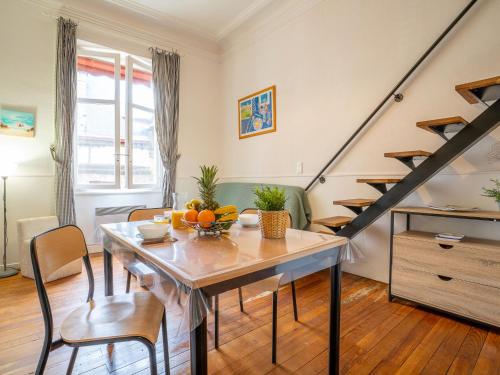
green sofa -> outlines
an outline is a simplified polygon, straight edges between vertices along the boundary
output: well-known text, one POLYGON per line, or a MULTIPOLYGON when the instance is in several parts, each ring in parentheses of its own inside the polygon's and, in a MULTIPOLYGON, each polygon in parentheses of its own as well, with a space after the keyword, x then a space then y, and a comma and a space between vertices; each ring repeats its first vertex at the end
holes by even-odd
POLYGON ((226 182, 217 185, 216 198, 221 205, 225 205, 232 204, 237 206, 239 211, 248 208, 255 208, 254 202, 255 198, 253 191, 255 187, 266 186, 277 186, 285 189, 287 198, 286 207, 292 218, 292 227, 298 229, 304 229, 308 228, 311 222, 311 209, 304 189, 296 186, 265 184, 233 182, 226 182))

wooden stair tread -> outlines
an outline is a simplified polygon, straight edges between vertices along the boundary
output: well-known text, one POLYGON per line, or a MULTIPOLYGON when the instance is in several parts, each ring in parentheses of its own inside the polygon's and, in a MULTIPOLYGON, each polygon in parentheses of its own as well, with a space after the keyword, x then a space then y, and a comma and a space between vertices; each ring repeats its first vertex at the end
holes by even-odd
POLYGON ((349 224, 353 219, 352 217, 342 216, 333 216, 335 217, 331 217, 313 220, 313 223, 323 225, 329 227, 338 227, 349 224))
POLYGON ((500 76, 495 76, 497 77, 493 77, 472 82, 456 85, 455 89, 468 103, 473 104, 480 102, 477 96, 471 91, 492 86, 500 85, 500 76))
POLYGON ((348 199, 344 200, 338 200, 333 202, 334 205, 340 205, 350 207, 364 207, 372 205, 375 201, 374 199, 348 199))
POLYGON ((431 120, 417 122, 416 125, 418 127, 432 132, 432 127, 438 127, 448 125, 456 124, 460 124, 467 125, 468 123, 466 120, 459 116, 453 116, 455 117, 450 117, 431 120))
POLYGON ((385 158, 386 157, 395 158, 402 157, 406 158, 407 157, 420 157, 418 156, 427 157, 433 154, 431 153, 426 151, 420 150, 415 150, 413 151, 406 151, 394 152, 384 153, 385 158))
POLYGON ((359 183, 378 184, 391 184, 398 183, 403 179, 397 178, 377 178, 369 179, 363 178, 361 179, 357 179, 358 184, 359 183))

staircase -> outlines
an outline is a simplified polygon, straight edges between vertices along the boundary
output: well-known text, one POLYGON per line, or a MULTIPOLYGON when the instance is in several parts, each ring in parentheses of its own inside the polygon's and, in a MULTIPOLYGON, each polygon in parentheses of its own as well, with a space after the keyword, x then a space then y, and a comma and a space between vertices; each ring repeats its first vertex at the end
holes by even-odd
POLYGON ((352 217, 346 216, 337 216, 315 220, 313 222, 327 227, 341 236, 352 238, 376 220, 387 211, 398 203, 475 144, 500 124, 500 80, 500 76, 458 85, 454 89, 470 104, 482 103, 488 108, 470 123, 458 116, 418 122, 417 127, 440 136, 445 142, 443 146, 433 153, 421 150, 391 152, 383 154, 385 157, 397 159, 411 170, 409 174, 402 179, 387 178, 365 179, 358 179, 357 182, 368 184, 380 192, 381 196, 377 199, 350 199, 333 201, 333 205, 342 205, 357 215, 352 217))

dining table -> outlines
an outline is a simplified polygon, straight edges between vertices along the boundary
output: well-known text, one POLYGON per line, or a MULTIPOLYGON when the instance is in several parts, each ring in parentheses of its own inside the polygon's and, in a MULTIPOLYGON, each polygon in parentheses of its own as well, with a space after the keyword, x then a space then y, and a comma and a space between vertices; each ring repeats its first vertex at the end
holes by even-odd
POLYGON ((170 229, 170 234, 165 241, 147 245, 140 236, 137 227, 151 221, 102 224, 104 256, 105 296, 113 295, 113 258, 117 259, 133 273, 139 269, 138 265, 144 265, 162 280, 162 292, 168 289, 171 302, 184 300, 183 308, 189 324, 190 356, 191 374, 208 374, 207 317, 213 309, 212 299, 222 293, 274 278, 279 280, 275 288, 310 274, 326 269, 330 269, 329 330, 329 347, 328 366, 330 374, 339 374, 341 283, 341 265, 346 256, 349 242, 345 237, 288 228, 284 239, 267 239, 262 237, 259 228, 247 228, 235 223, 227 232, 217 236, 203 235, 192 229, 170 229))

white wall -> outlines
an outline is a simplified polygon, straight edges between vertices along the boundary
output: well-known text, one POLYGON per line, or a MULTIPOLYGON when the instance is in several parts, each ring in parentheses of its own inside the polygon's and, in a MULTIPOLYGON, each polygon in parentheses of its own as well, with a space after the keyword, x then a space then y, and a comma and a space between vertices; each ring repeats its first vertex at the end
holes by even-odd
MULTIPOLYGON (((0 5, 0 44, 2 51, 0 62, 0 103, 18 106, 33 106, 37 108, 36 131, 34 138, 0 136, 0 157, 16 160, 19 164, 17 176, 9 178, 7 186, 8 196, 8 216, 9 230, 8 263, 17 262, 16 219, 26 217, 52 215, 54 211, 53 180, 53 165, 50 157, 49 146, 53 141, 54 106, 55 54, 56 32, 54 20, 43 16, 24 3, 16 1, 2 1, 0 5), (25 25, 30 27, 19 27, 20 21, 25 25)), ((3 230, 0 235, 2 254, 3 252, 3 230)))
MULTIPOLYGON (((205 45, 200 49, 199 43, 188 44, 189 38, 172 35, 164 36, 162 28, 153 29, 151 24, 132 23, 130 19, 119 18, 120 14, 107 13, 107 21, 87 15, 81 19, 67 9, 54 7, 55 2, 37 1, 1 0, 0 5, 0 44, 2 51, 0 62, 0 103, 21 106, 35 106, 37 110, 37 121, 36 136, 31 138, 0 136, 0 157, 14 158, 20 162, 18 173, 8 181, 8 214, 9 230, 8 263, 17 264, 16 220, 20 218, 42 216, 55 214, 53 165, 49 152, 49 145, 53 142, 54 130, 56 15, 61 13, 79 21, 78 37, 82 39, 141 56, 149 56, 148 46, 178 50, 181 56, 179 149, 181 154, 178 167, 178 190, 195 194, 195 187, 191 176, 198 174, 198 165, 205 163, 219 164, 218 135, 213 129, 217 126, 218 102, 217 96, 219 64, 212 47, 205 45)), ((76 194, 77 224, 83 227, 89 244, 94 242, 95 225, 94 212, 96 207, 136 204, 151 206, 161 206, 161 195, 158 191, 149 193, 127 194, 76 194)), ((0 240, 3 245, 3 231, 0 240)), ((93 15, 103 14, 97 11, 93 15)))
MULTIPOLYGON (((227 181, 261 181, 306 186, 311 178, 344 142, 383 97, 468 2, 464 0, 419 1, 401 0, 368 1, 364 0, 344 1, 329 0, 301 1, 288 0, 276 3, 249 22, 224 42, 225 50, 222 63, 223 121, 222 172, 227 181), (274 84, 277 88, 277 132, 241 140, 237 136, 237 99, 274 84), (303 175, 296 175, 296 162, 303 162, 303 175)), ((383 152, 419 149, 434 151, 442 144, 441 138, 414 127, 417 121, 457 115, 471 121, 484 107, 468 105, 453 89, 456 84, 500 74, 500 34, 496 33, 500 2, 487 0, 481 2, 403 90, 405 98, 402 103, 392 104, 351 149, 342 160, 329 171, 326 184, 317 186, 309 195, 315 218, 351 213, 346 208, 332 206, 331 200, 350 198, 372 198, 380 196, 374 189, 354 182, 357 177, 403 176, 409 171, 400 163, 383 157, 383 152)), ((497 130, 407 199, 403 204, 425 204, 432 201, 477 206, 487 209, 498 209, 493 201, 480 196, 482 186, 487 184, 489 178, 499 177, 499 160, 489 156, 500 135, 497 130)), ((366 257, 356 264, 346 266, 347 270, 379 280, 388 280, 388 219, 387 214, 355 239, 355 245, 366 257)), ((450 226, 449 230, 496 238, 500 237, 491 225, 483 223, 467 223, 460 227, 450 226)), ((446 224, 436 224, 426 227, 437 231, 447 229, 446 224)))

